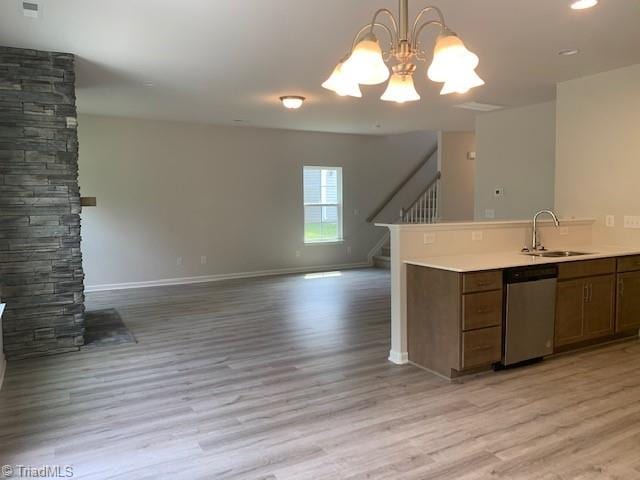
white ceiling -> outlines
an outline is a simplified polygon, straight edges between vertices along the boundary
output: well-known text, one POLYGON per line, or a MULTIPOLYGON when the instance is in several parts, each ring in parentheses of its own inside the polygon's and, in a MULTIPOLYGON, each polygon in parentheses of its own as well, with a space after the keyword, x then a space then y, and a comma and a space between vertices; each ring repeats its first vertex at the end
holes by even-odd
MULTIPOLYGON (((439 97, 439 85, 428 81, 421 65, 415 82, 423 101, 399 106, 378 100, 385 86, 364 87, 365 99, 341 98, 319 87, 340 57, 346 53, 357 29, 368 21, 376 8, 384 6, 397 10, 396 0, 40 0, 41 18, 33 20, 23 17, 20 0, 2 0, 0 7, 0 45, 72 52, 78 56, 78 109, 84 113, 228 124, 239 118, 254 126, 357 133, 391 133, 430 129, 456 130, 473 128, 474 113, 451 107, 470 100, 514 106, 553 100, 557 82, 640 62, 640 0, 603 0, 592 10, 578 12, 568 9, 569 0, 434 0, 444 11, 447 22, 481 58, 478 71, 488 84, 463 96, 439 97), (285 94, 305 95, 309 100, 300 111, 287 111, 280 106, 278 96, 285 94), (558 50, 579 47, 581 55, 560 58, 558 50), (145 87, 144 82, 153 82, 154 87, 145 87)), ((428 2, 411 0, 412 14, 428 2)), ((423 39, 430 46, 436 33, 428 30, 423 39)))

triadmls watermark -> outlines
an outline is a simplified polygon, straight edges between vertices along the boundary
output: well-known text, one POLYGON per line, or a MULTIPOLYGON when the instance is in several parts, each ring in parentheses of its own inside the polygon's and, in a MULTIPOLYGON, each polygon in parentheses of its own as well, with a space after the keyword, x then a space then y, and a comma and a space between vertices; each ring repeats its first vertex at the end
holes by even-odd
POLYGON ((4 465, 0 466, 0 478, 74 478, 74 468, 69 465, 26 465, 16 464, 14 465, 4 465))

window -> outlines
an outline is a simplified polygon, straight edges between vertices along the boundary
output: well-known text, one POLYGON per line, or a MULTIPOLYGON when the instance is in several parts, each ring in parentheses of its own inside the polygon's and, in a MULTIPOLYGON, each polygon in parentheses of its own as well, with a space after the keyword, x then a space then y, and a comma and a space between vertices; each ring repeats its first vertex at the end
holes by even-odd
POLYGON ((304 193, 304 243, 336 242, 342 240, 342 167, 309 167, 305 166, 303 171, 304 193))

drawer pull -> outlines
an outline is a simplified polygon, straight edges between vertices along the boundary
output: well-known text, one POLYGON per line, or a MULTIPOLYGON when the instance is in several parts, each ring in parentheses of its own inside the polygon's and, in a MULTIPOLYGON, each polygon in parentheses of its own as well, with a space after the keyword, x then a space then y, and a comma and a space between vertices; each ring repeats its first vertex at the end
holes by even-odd
POLYGON ((487 314, 492 313, 496 310, 492 308, 478 308, 476 311, 477 314, 487 314))
POLYGON ((472 351, 478 351, 489 350, 494 348, 494 345, 479 345, 481 346, 476 346, 471 348, 472 351))

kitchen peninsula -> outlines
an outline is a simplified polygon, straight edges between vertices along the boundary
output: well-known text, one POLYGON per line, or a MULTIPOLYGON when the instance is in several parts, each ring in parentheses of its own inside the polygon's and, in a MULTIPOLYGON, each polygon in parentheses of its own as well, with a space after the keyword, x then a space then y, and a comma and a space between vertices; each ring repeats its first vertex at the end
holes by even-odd
POLYGON ((640 327, 640 249, 597 244, 593 241, 592 220, 564 219, 559 229, 549 222, 540 223, 539 233, 548 250, 575 255, 543 257, 520 252, 531 237, 531 221, 497 222, 480 222, 422 225, 390 225, 392 258, 392 348, 389 359, 397 363, 412 363, 449 378, 489 369, 504 357, 505 272, 527 270, 531 267, 548 266, 556 272, 557 286, 553 288, 553 313, 550 352, 554 353, 637 334, 640 327))

